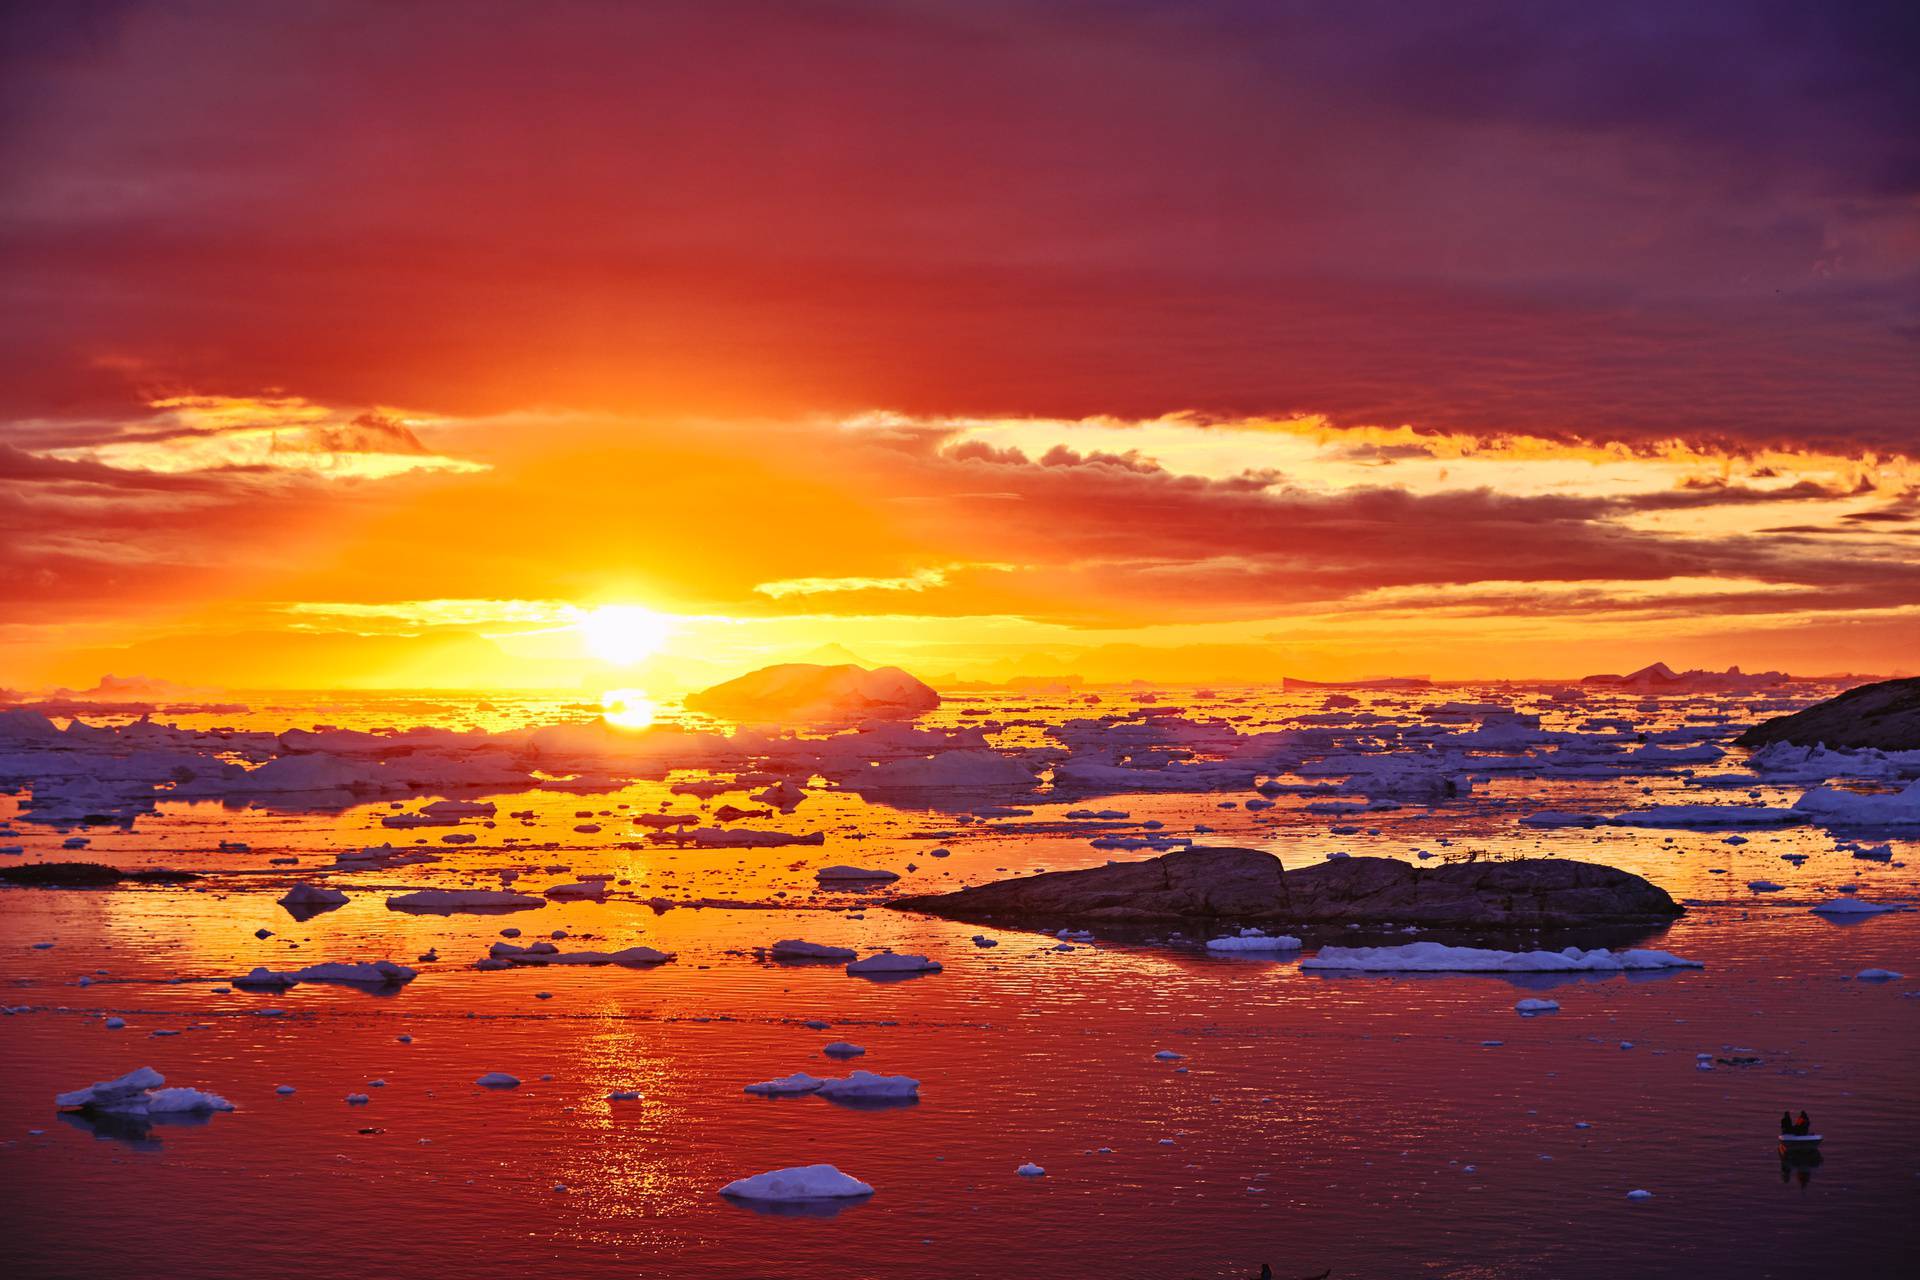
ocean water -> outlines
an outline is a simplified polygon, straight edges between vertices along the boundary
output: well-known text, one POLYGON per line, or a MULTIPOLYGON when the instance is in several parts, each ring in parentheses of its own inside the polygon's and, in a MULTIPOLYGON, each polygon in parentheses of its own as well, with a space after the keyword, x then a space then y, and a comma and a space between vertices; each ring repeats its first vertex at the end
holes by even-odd
MULTIPOLYGON (((1920 912, 1837 923, 1808 909, 1850 886, 1870 900, 1919 902, 1920 829, 1858 833, 1804 826, 1740 831, 1521 825, 1540 809, 1606 813, 1668 802, 1790 805, 1805 787, 1751 782, 1742 750, 1716 761, 1597 777, 1540 776, 1488 754, 1468 797, 1329 816, 1298 792, 1251 811, 1252 790, 992 797, 1030 813, 979 818, 980 796, 870 797, 817 784, 794 810, 747 826, 824 835, 821 846, 703 850, 658 843, 634 816, 749 804, 758 782, 705 803, 670 787, 712 775, 696 760, 632 780, 579 778, 378 798, 161 799, 92 826, 45 822, 30 786, 0 797, 7 864, 68 858, 207 873, 199 883, 97 890, 0 889, 0 1239, 8 1276, 392 1276, 1153 1277, 1277 1275, 1523 1277, 1907 1275, 1920 1252, 1920 912), (1645 874, 1690 905, 1683 919, 1632 940, 1703 962, 1705 968, 1626 977, 1320 975, 1279 958, 1209 956, 1197 938, 1103 933, 1063 950, 1053 934, 952 923, 884 909, 885 897, 1153 854, 1093 846, 1094 836, 1192 833, 1209 843, 1267 848, 1295 867, 1341 853, 1427 859, 1560 855, 1645 874), (53 1095, 145 1065, 236 1104, 200 1123, 138 1126, 55 1113, 53 1095), (607 872, 609 897, 501 915, 415 915, 386 908, 392 892, 504 881, 532 889, 607 872), (735 1177, 827 1162, 877 1188, 833 1213, 766 1213, 717 1195, 735 1177), (878 1108, 744 1094, 742 1085, 798 1071, 835 1076, 856 1068, 917 1078, 919 1102, 878 1108), (676 955, 659 967, 473 968, 505 929, 604 951, 643 943, 676 955), (417 966, 420 977, 392 993, 312 983, 269 994, 230 985, 248 969, 376 958, 417 966), (763 948, 787 938, 931 955, 943 971, 889 982, 849 977, 838 964, 776 964, 763 948), (440 794, 493 800, 494 820, 396 830, 380 820, 440 794), (1827 1139, 1818 1165, 1783 1164, 1774 1138, 1781 1109, 1807 1110, 1827 1139), (337 851, 386 842, 433 851, 439 862, 321 875, 337 851), (811 873, 832 862, 887 868, 902 879, 876 890, 822 892, 811 873), (344 887, 349 905, 301 921, 274 902, 290 883, 344 887), (1522 1018, 1513 1004, 1531 994, 1558 1000, 1559 1013, 1522 1018), (1853 839, 1893 846, 1886 862, 1853 857, 1853 839), (516 1090, 477 1087, 489 1070, 520 1077, 516 1090), (851 1061, 822 1055, 834 1039, 867 1049, 851 1061), (1867 967, 1909 976, 1861 982, 1867 967)), ((1717 742, 1755 715, 1756 696, 1562 698, 1503 688, 1361 693, 1346 733, 1393 746, 1396 725, 1473 726, 1442 703, 1508 702, 1562 731, 1603 719, 1717 742)), ((927 724, 987 724, 998 748, 1044 746, 1074 716, 1183 713, 1248 732, 1325 723, 1324 694, 1230 691, 1218 696, 980 696, 948 702, 927 724)), ((593 707, 538 698, 317 700, 291 697, 154 717, 191 728, 436 726, 500 731, 591 715, 593 707)))

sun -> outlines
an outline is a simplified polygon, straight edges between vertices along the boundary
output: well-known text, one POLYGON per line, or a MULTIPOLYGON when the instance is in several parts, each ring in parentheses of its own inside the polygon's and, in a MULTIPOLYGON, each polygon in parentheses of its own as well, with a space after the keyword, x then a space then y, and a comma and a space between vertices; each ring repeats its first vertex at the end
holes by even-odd
POLYGON ((664 645, 670 629, 668 618, 645 607, 628 605, 609 605, 599 607, 586 614, 576 625, 589 652, 603 661, 617 665, 633 665, 657 653, 664 645))

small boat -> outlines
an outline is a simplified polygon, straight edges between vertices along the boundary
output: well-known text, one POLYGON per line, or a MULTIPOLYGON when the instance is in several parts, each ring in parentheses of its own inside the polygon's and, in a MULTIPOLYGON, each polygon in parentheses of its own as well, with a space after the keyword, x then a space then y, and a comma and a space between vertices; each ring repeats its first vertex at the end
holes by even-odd
POLYGON ((1780 1134, 1779 1140, 1783 1148, 1810 1148, 1818 1146, 1823 1140, 1823 1135, 1817 1134, 1780 1134))

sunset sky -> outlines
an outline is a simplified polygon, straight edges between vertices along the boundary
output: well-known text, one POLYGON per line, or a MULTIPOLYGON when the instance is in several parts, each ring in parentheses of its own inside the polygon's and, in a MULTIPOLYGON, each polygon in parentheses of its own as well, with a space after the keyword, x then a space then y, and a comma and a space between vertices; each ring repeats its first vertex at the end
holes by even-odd
POLYGON ((227 687, 695 685, 832 644, 939 679, 1047 675, 1237 682, 1288 675, 1575 676, 1651 663, 1895 674, 1920 667, 1920 8, 1900 3, 945 3, 70 2, 7 7, 0 85, 0 688, 84 687, 108 672, 227 687))

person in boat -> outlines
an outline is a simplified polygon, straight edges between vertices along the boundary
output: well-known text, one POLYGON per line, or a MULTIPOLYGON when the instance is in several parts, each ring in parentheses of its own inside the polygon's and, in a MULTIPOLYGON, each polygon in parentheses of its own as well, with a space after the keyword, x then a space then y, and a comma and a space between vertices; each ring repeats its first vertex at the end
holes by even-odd
POLYGON ((1803 1110, 1798 1116, 1794 1126, 1794 1134, 1802 1136, 1809 1134, 1811 1130, 1810 1120, 1807 1113, 1803 1110))
POLYGON ((1794 1131, 1795 1122, 1790 1111, 1783 1111, 1780 1123, 1780 1131, 1782 1135, 1791 1135, 1794 1131))

